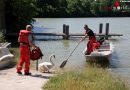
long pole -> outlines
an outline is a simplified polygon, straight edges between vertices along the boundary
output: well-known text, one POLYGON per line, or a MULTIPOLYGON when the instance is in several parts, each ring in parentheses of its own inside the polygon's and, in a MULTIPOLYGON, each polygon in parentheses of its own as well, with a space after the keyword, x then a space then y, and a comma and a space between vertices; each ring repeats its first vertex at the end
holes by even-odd
POLYGON ((60 66, 60 68, 63 68, 66 64, 72 54, 76 49, 80 43, 82 41, 79 41, 75 48, 73 50, 65 61, 64 60, 60 66))

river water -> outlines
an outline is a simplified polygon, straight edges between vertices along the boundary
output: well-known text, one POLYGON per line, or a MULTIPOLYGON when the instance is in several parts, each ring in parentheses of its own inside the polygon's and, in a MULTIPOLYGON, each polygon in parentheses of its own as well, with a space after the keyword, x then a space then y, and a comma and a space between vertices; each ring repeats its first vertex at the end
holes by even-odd
MULTIPOLYGON (((110 67, 111 71, 125 78, 130 82, 130 40, 130 18, 39 18, 35 18, 36 22, 32 25, 34 25, 34 32, 45 32, 50 33, 48 32, 55 33, 62 33, 63 28, 63 24, 69 25, 70 34, 71 33, 84 33, 84 24, 86 24, 96 33, 100 32, 99 31, 99 24, 102 23, 103 23, 103 32, 105 32, 106 23, 110 23, 109 27, 110 31, 110 33, 114 33, 123 34, 123 36, 119 37, 113 37, 109 40, 113 43, 114 47, 114 51, 112 54, 109 67, 110 67)), ((49 57, 51 54, 55 54, 57 58, 52 61, 55 63, 55 68, 58 68, 62 62, 62 61, 66 60, 69 55, 75 47, 77 44, 80 38, 72 38, 69 40, 62 40, 62 37, 46 36, 34 36, 38 39, 41 39, 36 41, 37 45, 41 48, 43 53, 44 53, 44 56, 42 60, 40 60, 40 62, 47 61, 49 61, 49 57)), ((78 47, 72 55, 67 63, 65 67, 65 69, 81 69, 85 67, 86 67, 86 61, 84 56, 82 52, 86 46, 87 40, 84 40, 78 47)))

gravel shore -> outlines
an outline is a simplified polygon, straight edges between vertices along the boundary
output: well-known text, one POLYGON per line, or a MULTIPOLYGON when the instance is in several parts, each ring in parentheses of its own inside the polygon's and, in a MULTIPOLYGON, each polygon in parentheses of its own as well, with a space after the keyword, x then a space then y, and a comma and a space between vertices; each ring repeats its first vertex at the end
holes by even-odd
POLYGON ((53 76, 53 74, 45 73, 41 73, 37 71, 33 70, 29 71, 33 74, 31 76, 19 75, 16 73, 16 68, 12 68, 8 69, 0 70, 0 90, 42 90, 42 88, 41 88, 49 79, 49 78, 53 76))

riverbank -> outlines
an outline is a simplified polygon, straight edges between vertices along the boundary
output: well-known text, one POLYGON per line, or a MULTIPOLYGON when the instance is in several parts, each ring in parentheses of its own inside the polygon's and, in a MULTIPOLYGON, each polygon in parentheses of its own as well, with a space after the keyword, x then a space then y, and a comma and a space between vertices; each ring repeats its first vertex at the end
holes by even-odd
POLYGON ((15 57, 13 58, 15 58, 12 64, 8 67, 4 69, 1 69, 0 72, 0 82, 1 80, 0 86, 0 90, 42 90, 42 85, 44 85, 49 79, 49 78, 53 76, 55 74, 45 73, 41 73, 35 70, 35 67, 33 63, 34 63, 36 62, 32 62, 30 73, 31 71, 32 75, 31 76, 27 76, 23 74, 24 75, 18 75, 16 72, 16 65, 19 59, 19 48, 15 47, 16 48, 10 48, 10 52, 13 53, 15 57))
POLYGON ((64 72, 64 73, 51 78, 47 83, 43 85, 43 90, 129 90, 128 86, 126 85, 126 81, 125 83, 120 77, 117 77, 109 73, 108 70, 102 69, 103 68, 91 67, 87 67, 87 68, 81 71, 74 71, 64 72))
POLYGON ((1 70, 0 73, 0 82, 1 80, 0 86, 0 90, 43 90, 41 89, 42 85, 43 85, 48 81, 51 76, 52 78, 52 74, 41 73, 34 70, 31 70, 32 74, 31 76, 19 75, 16 73, 16 68, 11 68, 9 69, 1 70))
POLYGON ((122 82, 121 79, 114 77, 108 74, 109 73, 105 70, 97 68, 89 68, 85 71, 77 72, 75 71, 65 72, 54 77, 54 75, 53 74, 41 73, 31 69, 32 75, 33 76, 17 75, 15 66, 14 68, 7 69, 3 70, 0 71, 0 79, 2 83, 0 83, 0 90, 103 90, 101 89, 108 90, 129 90, 126 85, 125 82, 122 82))
MULTIPOLYGON (((22 75, 21 76, 17 75, 15 66, 12 68, 1 70, 0 75, 0 79, 2 83, 0 83, 0 90, 51 90, 74 90, 103 90, 101 89, 108 90, 129 90, 125 82, 115 76, 112 75, 105 69, 100 68, 96 67, 92 68, 88 66, 86 69, 79 71, 73 70, 75 71, 65 72, 59 73, 58 75, 54 76, 54 74, 41 73, 35 70, 35 66, 32 64, 31 70, 32 74, 32 76, 28 76, 22 75)), ((19 48, 11 48, 11 52, 14 53, 16 62, 16 64, 19 58, 19 48)))

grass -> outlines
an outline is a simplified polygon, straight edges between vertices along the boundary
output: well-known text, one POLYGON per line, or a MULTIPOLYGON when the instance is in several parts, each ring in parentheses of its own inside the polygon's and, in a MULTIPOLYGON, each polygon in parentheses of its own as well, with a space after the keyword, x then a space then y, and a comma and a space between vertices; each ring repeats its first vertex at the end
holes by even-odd
POLYGON ((127 86, 118 78, 110 75, 107 70, 99 68, 91 67, 88 68, 84 70, 79 72, 73 71, 66 72, 63 74, 58 74, 57 76, 53 77, 44 85, 43 90, 128 90, 127 86))

